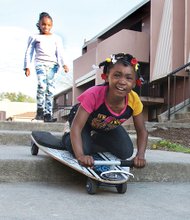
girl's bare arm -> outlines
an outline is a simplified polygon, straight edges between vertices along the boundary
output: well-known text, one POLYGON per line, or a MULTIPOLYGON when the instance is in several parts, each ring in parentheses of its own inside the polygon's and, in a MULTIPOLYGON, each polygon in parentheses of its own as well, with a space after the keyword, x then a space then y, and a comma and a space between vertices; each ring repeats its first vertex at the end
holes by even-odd
POLYGON ((89 116, 89 113, 85 111, 83 107, 81 106, 80 106, 74 118, 72 123, 70 135, 71 135, 71 141, 73 150, 76 158, 82 166, 93 166, 94 161, 92 157, 88 155, 84 155, 83 148, 83 146, 81 134, 83 128, 86 123, 89 116))
POLYGON ((136 156, 134 160, 135 166, 140 168, 145 166, 146 162, 145 157, 145 153, 147 145, 148 133, 145 126, 143 115, 141 112, 139 115, 133 117, 134 125, 136 130, 137 136, 137 152, 136 156))

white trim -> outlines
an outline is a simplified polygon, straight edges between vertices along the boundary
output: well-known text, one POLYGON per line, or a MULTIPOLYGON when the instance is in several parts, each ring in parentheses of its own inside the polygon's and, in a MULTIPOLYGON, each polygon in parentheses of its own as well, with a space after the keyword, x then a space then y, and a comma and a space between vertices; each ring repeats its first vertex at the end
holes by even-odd
MULTIPOLYGON (((189 70, 190 72, 190 66, 187 66, 185 70, 188 72, 189 70)), ((190 53, 189 51, 189 55, 187 63, 190 62, 190 53)))
POLYGON ((95 79, 96 74, 96 70, 93 70, 88 73, 80 77, 76 80, 75 79, 75 83, 76 87, 78 87, 90 81, 95 79))

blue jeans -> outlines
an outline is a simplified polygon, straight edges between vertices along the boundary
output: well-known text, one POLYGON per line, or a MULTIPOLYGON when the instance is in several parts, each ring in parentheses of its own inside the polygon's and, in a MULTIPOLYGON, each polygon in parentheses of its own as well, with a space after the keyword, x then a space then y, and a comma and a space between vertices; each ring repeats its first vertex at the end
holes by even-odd
POLYGON ((37 103, 37 108, 39 109, 43 109, 44 113, 44 114, 48 114, 52 115, 53 101, 53 97, 55 90, 55 82, 54 77, 58 70, 58 65, 53 63, 51 64, 47 63, 49 64, 37 64, 35 68, 36 68, 37 78, 38 83, 37 88, 37 97, 36 95, 37 103))
MULTIPOLYGON (((82 135, 83 149, 85 155, 91 155, 97 152, 109 152, 121 159, 124 160, 131 157, 133 154, 133 144, 128 134, 125 129, 121 126, 119 126, 116 128, 109 131, 103 132, 95 132, 92 136, 91 133, 92 129, 91 128, 88 124, 86 124, 82 131, 82 135)), ((64 145, 66 149, 72 153, 73 153, 72 148, 70 137, 68 134, 64 140, 64 145)))

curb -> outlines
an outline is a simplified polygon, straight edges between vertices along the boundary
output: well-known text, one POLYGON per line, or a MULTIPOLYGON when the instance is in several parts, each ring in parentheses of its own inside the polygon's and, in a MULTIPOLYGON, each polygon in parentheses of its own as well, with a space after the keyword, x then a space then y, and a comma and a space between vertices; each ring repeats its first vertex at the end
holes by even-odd
MULTIPOLYGON (((51 158, 47 155, 40 151, 38 156, 32 156, 30 153, 30 148, 27 146, 4 146, 0 146, 1 151, 0 160, 0 182, 62 182, 81 181, 85 180, 85 176, 51 158)), ((134 174, 135 178, 130 178, 129 182, 190 182, 190 155, 188 154, 169 152, 147 150, 147 166, 142 169, 136 169, 134 168, 130 171, 134 174)))

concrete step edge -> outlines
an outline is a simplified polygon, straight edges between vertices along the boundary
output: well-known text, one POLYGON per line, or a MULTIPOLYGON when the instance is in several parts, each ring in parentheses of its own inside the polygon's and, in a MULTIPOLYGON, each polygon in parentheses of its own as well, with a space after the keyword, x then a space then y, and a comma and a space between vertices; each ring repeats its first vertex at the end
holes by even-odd
MULTIPOLYGON (((0 143, 3 145, 17 145, 15 146, 21 145, 25 145, 30 146, 31 142, 31 131, 6 131, 2 130, 1 132, 0 130, 0 143)), ((157 137, 153 137, 149 136, 148 139, 148 146, 150 146, 156 142, 162 139, 163 138, 157 137)), ((134 133, 129 133, 129 137, 130 136, 132 141, 135 146, 136 144, 136 134, 134 133)), ((51 133, 59 138, 61 138, 63 134, 62 132, 51 132, 51 133)))
POLYGON ((27 131, 37 130, 50 131, 60 132, 64 130, 65 126, 68 126, 68 123, 52 123, 34 122, 10 122, 0 121, 0 130, 4 130, 27 131))
MULTIPOLYGON (((0 161, 0 182, 56 182, 69 181, 73 181, 73 177, 77 178, 81 178, 81 176, 85 176, 68 167, 63 165, 60 163, 50 158, 44 158, 44 160, 6 160, 0 161)), ((135 177, 130 179, 130 181, 135 182, 190 182, 190 164, 170 163, 152 162, 148 162, 147 166, 142 169, 135 169, 135 168, 131 170, 135 177)))
MULTIPOLYGON (((30 148, 26 146, 15 147, 13 146, 0 146, 0 182, 53 182, 72 181, 77 180, 85 177, 81 174, 51 158, 47 155, 40 151, 38 156, 32 156, 30 152, 30 148)), ((142 169, 134 169, 130 171, 135 175, 135 178, 130 178, 130 181, 137 182, 143 182, 147 181, 152 182, 190 182, 190 155, 188 154, 168 152, 147 150, 146 156, 147 162, 147 166, 142 169)))

